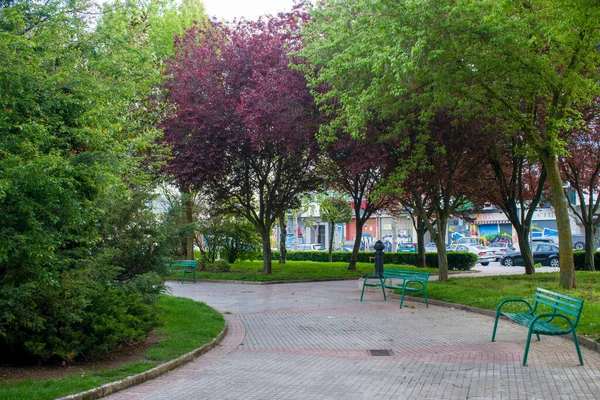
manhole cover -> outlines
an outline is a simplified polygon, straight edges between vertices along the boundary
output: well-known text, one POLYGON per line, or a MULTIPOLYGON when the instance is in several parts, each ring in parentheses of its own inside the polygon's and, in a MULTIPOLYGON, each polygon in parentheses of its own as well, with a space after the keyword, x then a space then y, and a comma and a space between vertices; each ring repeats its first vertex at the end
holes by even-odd
POLYGON ((393 355, 393 351, 391 350, 371 349, 373 350, 368 350, 369 354, 372 356, 391 356, 393 355))

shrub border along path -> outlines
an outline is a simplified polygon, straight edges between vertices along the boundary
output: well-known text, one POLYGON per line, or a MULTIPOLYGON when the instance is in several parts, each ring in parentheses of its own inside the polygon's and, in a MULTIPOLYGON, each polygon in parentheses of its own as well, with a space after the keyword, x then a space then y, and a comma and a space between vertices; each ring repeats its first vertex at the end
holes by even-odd
POLYGON ((220 332, 216 338, 200 347, 177 358, 159 365, 147 371, 127 377, 123 379, 105 384, 97 388, 59 398, 58 400, 89 400, 98 399, 128 388, 155 378, 183 365, 191 361, 210 350, 222 341, 228 330, 227 322, 224 329, 220 332))

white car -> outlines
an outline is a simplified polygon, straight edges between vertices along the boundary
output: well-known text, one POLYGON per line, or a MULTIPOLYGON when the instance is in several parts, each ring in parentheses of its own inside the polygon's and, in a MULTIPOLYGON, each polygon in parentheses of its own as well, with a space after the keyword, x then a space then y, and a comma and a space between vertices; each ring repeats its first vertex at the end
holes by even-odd
POLYGON ((487 246, 489 248, 494 250, 496 255, 496 260, 494 261, 498 261, 505 255, 510 251, 514 250, 513 249, 508 243, 498 242, 497 243, 493 243, 487 246))
POLYGON ((457 244, 448 246, 447 251, 462 252, 470 252, 478 256, 478 262, 483 266, 487 266, 491 262, 496 261, 496 255, 495 250, 486 247, 481 245, 474 245, 457 244))
POLYGON ((469 246, 469 251, 473 253, 478 255, 478 262, 483 266, 487 266, 491 262, 496 261, 496 254, 495 250, 494 250, 482 245, 478 245, 474 246, 469 246))
POLYGON ((325 250, 325 246, 322 244, 299 244, 298 247, 298 251, 320 251, 325 250))
POLYGON ((425 247, 425 252, 428 253, 437 253, 437 247, 435 243, 433 242, 429 242, 425 247))

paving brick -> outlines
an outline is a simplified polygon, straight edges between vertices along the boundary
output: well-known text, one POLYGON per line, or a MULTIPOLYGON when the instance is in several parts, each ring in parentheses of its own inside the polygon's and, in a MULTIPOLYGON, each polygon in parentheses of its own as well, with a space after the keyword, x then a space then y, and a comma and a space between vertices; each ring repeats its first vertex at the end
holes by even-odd
POLYGON ((351 399, 561 399, 600 399, 600 353, 582 348, 585 366, 579 366, 573 341, 555 337, 546 337, 532 343, 527 368, 521 365, 527 330, 508 321, 500 321, 496 343, 490 342, 494 318, 460 310, 409 302, 400 310, 397 299, 386 300, 371 292, 362 303, 358 301, 360 294, 355 281, 270 285, 259 286, 206 283, 172 285, 174 295, 189 297, 233 314, 225 314, 229 327, 228 334, 219 346, 190 363, 161 377, 108 397, 112 399, 278 399, 351 399), (390 356, 370 356, 369 349, 387 349, 394 353, 390 356))

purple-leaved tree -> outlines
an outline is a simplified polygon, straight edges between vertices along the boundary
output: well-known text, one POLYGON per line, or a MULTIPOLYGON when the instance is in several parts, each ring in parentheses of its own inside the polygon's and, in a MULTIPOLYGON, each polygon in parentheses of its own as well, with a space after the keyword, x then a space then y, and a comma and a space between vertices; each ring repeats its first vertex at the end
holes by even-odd
POLYGON ((283 14, 258 21, 245 21, 229 26, 216 22, 209 22, 205 28, 196 27, 187 31, 176 45, 176 53, 168 70, 171 77, 166 84, 169 98, 177 107, 177 112, 164 123, 164 140, 172 147, 172 157, 168 163, 167 171, 178 183, 207 190, 213 203, 224 211, 241 215, 255 226, 263 241, 264 273, 271 274, 271 245, 270 240, 273 224, 285 209, 292 207, 298 194, 315 188, 318 183, 315 168, 319 152, 315 136, 319 126, 320 118, 302 73, 289 67, 293 59, 288 55, 298 49, 301 44, 297 33, 308 15, 296 9, 291 13, 283 14))

